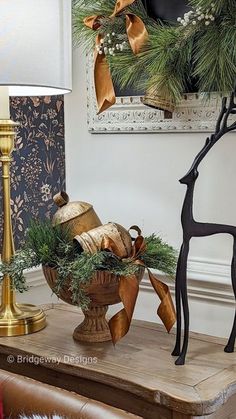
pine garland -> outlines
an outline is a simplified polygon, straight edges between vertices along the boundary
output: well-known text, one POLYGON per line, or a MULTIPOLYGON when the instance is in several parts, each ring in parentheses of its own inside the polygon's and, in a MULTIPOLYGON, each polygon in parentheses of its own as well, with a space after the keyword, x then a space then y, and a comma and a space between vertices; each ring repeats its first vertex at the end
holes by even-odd
MULTIPOLYGON (((16 253, 9 264, 0 264, 0 279, 2 279, 4 274, 9 274, 12 280, 13 287, 22 293, 28 289, 24 272, 28 269, 42 264, 48 266, 57 270, 58 277, 54 292, 58 297, 62 288, 70 276, 71 280, 71 288, 73 301, 76 305, 79 301, 81 307, 86 309, 90 301, 84 291, 84 285, 89 283, 94 273, 99 270, 106 270, 118 276, 125 276, 134 274, 139 270, 139 266, 132 261, 120 259, 112 253, 104 251, 99 251, 93 254, 85 252, 78 254, 76 248, 70 238, 69 231, 60 226, 53 227, 49 221, 41 222, 33 221, 26 233, 26 240, 24 248, 16 253)), ((174 249, 166 243, 162 241, 160 237, 153 235, 145 239, 146 243, 146 251, 140 257, 147 267, 157 269, 165 273, 170 276, 174 276, 176 264, 176 253, 174 249)))
MULTIPOLYGON (((149 91, 160 96, 177 104, 187 90, 193 79, 199 92, 218 92, 222 94, 226 94, 234 88, 236 79, 236 0, 228 0, 189 0, 190 12, 179 18, 175 25, 158 22, 147 16, 140 0, 136 0, 131 7, 132 11, 143 19, 149 34, 149 39, 141 52, 135 56, 129 47, 107 56, 114 82, 121 88, 130 87, 149 91)), ((96 2, 76 0, 74 10, 74 35, 75 41, 79 41, 85 45, 87 51, 93 51, 97 31, 92 31, 84 26, 83 17, 95 14, 109 16, 115 6, 115 0, 101 0, 96 2), (88 47, 87 40, 91 40, 88 47)), ((104 36, 113 30, 117 37, 125 37, 124 25, 121 16, 111 20, 106 19, 99 30, 104 36)))

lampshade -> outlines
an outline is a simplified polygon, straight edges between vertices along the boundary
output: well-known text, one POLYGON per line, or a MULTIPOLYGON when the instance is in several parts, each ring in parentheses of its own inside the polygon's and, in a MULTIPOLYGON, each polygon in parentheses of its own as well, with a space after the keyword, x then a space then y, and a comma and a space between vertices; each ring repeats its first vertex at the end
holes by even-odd
POLYGON ((72 82, 71 71, 72 39, 71 20, 71 0, 1 0, 0 6, 0 86, 9 86, 9 94, 12 96, 30 96, 64 94, 71 91, 72 82))

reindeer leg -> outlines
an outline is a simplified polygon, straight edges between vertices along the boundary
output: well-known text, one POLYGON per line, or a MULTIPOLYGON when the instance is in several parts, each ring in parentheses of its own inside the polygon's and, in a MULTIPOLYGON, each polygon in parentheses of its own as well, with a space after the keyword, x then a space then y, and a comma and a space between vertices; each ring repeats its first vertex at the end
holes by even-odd
POLYGON ((186 241, 184 241, 183 245, 182 262, 180 271, 181 285, 181 295, 183 308, 184 320, 184 339, 182 349, 179 357, 174 364, 179 365, 184 365, 188 346, 189 332, 189 309, 188 305, 187 286, 187 261, 189 250, 189 239, 186 241))
MULTIPOLYGON (((231 267, 231 276, 233 289, 235 297, 236 300, 236 237, 234 237, 233 254, 232 262, 231 267)), ((224 350, 225 352, 230 353, 234 352, 235 341, 236 337, 236 310, 235 312, 234 322, 233 324, 232 331, 227 344, 224 350)))
POLYGON ((181 269, 182 258, 183 248, 183 244, 182 244, 178 260, 177 268, 176 273, 175 294, 176 304, 177 324, 176 335, 176 341, 174 349, 172 353, 172 356, 179 356, 180 354, 181 334, 181 287, 180 283, 181 279, 180 273, 181 269))

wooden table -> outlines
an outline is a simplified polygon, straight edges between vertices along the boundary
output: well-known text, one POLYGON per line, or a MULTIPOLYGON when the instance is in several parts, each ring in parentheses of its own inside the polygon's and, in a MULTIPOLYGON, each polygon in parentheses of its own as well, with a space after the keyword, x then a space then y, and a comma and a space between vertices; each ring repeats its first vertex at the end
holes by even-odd
POLYGON ((236 419, 236 355, 223 353, 224 340, 197 334, 191 334, 190 347, 186 366, 174 366, 174 360, 170 354, 174 344, 174 334, 168 335, 161 326, 149 322, 133 321, 131 329, 127 336, 114 348, 111 343, 89 344, 83 344, 73 341, 72 334, 75 327, 81 320, 81 315, 77 309, 70 306, 57 304, 44 307, 47 315, 48 326, 43 330, 35 334, 21 337, 0 338, 0 368, 22 374, 81 394, 134 413, 148 419, 192 419, 197 417, 213 419, 236 419), (10 355, 14 357, 14 363, 12 358, 6 359, 10 355), (21 356, 27 357, 24 361, 21 356))

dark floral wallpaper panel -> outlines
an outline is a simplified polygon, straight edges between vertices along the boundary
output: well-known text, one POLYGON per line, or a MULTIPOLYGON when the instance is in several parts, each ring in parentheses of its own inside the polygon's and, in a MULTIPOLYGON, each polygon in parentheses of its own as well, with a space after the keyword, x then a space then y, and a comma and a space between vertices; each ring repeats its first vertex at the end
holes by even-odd
MULTIPOLYGON (((13 154, 13 161, 11 165, 11 202, 13 230, 16 248, 20 248, 24 241, 24 237, 25 231, 31 219, 38 219, 51 218, 56 209, 53 200, 53 196, 60 190, 65 189, 65 157, 64 134, 64 102, 62 96, 55 96, 51 97, 39 97, 25 98, 19 97, 11 98, 11 119, 19 124, 18 130, 15 143, 15 150, 13 154)), ((2 239, 2 200, 1 198, 0 209, 0 233, 2 239)), ((0 196, 2 196, 2 185, 0 188, 0 196)))

